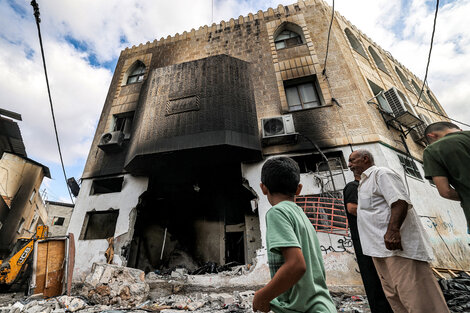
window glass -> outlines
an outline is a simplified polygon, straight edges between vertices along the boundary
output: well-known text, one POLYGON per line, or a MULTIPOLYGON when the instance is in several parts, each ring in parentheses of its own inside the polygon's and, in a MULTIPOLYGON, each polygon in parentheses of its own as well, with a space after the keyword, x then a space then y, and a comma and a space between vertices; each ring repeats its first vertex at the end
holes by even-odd
POLYGON ((141 64, 135 68, 134 69, 129 75, 127 80, 127 84, 133 84, 131 83, 141 82, 143 79, 145 71, 145 65, 141 64))
POLYGON ((286 83, 285 89, 289 110, 293 111, 321 106, 321 102, 317 90, 317 84, 316 86, 314 79, 310 79, 307 83, 305 78, 297 84, 293 84, 292 82, 286 83))
POLYGON ((288 30, 283 30, 275 39, 276 50, 277 49, 281 49, 291 47, 300 44, 302 44, 302 40, 299 34, 296 33, 288 30))
POLYGON ((444 113, 437 102, 436 101, 428 90, 427 92, 428 96, 431 101, 431 102, 434 107, 440 114, 444 114, 444 113))
POLYGON ((279 41, 281 42, 276 42, 276 49, 281 49, 286 48, 286 45, 285 41, 279 41))
POLYGON ((354 50, 360 54, 364 57, 367 58, 367 55, 358 39, 356 37, 352 32, 350 29, 346 28, 345 31, 345 33, 350 43, 354 50))
POLYGON ((318 99, 314 89, 314 87, 312 83, 307 83, 309 84, 303 84, 298 86, 299 91, 305 108, 313 107, 318 106, 318 99))
POLYGON ((286 94, 289 107, 290 110, 298 110, 302 109, 302 107, 298 91, 297 92, 297 87, 293 86, 295 87, 290 87, 286 88, 286 94))

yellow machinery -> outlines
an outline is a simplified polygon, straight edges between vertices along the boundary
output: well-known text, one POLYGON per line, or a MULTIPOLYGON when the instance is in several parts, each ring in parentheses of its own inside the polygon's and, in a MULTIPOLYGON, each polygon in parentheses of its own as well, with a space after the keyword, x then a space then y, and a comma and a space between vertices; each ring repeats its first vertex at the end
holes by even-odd
MULTIPOLYGON (((19 238, 12 251, 11 255, 4 261, 0 260, 0 285, 6 286, 10 286, 19 280, 22 275, 27 269, 28 266, 27 261, 31 259, 35 241, 46 238, 48 231, 48 226, 42 225, 38 225, 35 235, 31 238, 19 238)), ((28 277, 22 277, 26 279, 28 277)))

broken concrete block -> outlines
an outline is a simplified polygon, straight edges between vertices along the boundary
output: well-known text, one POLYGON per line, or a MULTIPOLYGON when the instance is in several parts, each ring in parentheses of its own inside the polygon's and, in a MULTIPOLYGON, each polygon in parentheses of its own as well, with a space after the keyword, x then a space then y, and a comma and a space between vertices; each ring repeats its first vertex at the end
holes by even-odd
POLYGON ((220 293, 218 299, 225 305, 233 304, 234 303, 234 299, 232 295, 226 293, 222 293, 221 295, 220 293))
POLYGON ((82 309, 86 307, 87 303, 83 300, 79 298, 70 296, 62 296, 58 298, 57 299, 57 300, 62 307, 67 309, 69 311, 74 312, 82 309))
POLYGON ((124 267, 112 264, 101 264, 95 263, 92 268, 92 272, 88 275, 82 289, 79 293, 94 303, 105 305, 118 305, 124 307, 132 307, 141 303, 148 299, 149 291, 149 286, 146 282, 144 272, 138 269, 124 267))

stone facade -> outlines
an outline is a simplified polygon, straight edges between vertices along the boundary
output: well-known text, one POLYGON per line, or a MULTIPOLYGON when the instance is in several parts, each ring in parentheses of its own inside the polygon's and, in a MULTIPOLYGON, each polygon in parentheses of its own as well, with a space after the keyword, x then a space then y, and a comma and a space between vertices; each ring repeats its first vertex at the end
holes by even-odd
MULTIPOLYGON (((327 41, 332 9, 321 0, 308 0, 273 8, 197 29, 128 48, 121 52, 82 177, 85 181, 108 175, 137 174, 150 177, 149 191, 156 175, 161 180, 172 180, 176 176, 185 176, 187 172, 174 171, 174 175, 146 167, 148 173, 133 173, 133 167, 128 166, 130 151, 142 153, 146 148, 135 148, 138 141, 154 142, 161 135, 142 130, 159 128, 151 123, 159 123, 154 106, 163 105, 158 100, 164 90, 155 82, 155 78, 163 77, 179 66, 210 57, 224 55, 246 62, 249 79, 247 88, 252 89, 258 125, 259 137, 262 138, 263 119, 291 113, 298 136, 291 142, 262 146, 263 158, 275 155, 303 156, 316 152, 312 140, 324 151, 341 154, 344 162, 353 148, 368 147, 378 153, 379 164, 400 170, 399 155, 406 156, 406 150, 400 136, 405 134, 385 123, 384 117, 378 108, 377 89, 386 90, 395 87, 409 100, 411 113, 428 122, 446 120, 444 111, 430 90, 426 87, 420 102, 416 105, 422 81, 343 17, 336 12, 332 25, 327 56, 327 41), (104 133, 115 130, 116 117, 129 112, 135 112, 130 139, 124 142, 120 151, 112 154, 102 151, 98 146, 104 133), (318 95, 318 106, 295 111, 290 111, 286 92, 287 85, 308 82, 314 85, 318 95), (277 49, 275 40, 284 29, 300 35, 301 43, 282 49, 277 49), (126 84, 137 61, 145 65, 146 70, 140 83, 126 84)), ((332 277, 331 284, 360 285, 360 277, 355 273, 351 246, 345 245, 343 238, 320 235, 325 248, 326 266, 332 277), (349 275, 348 280, 341 275, 349 275)), ((252 206, 258 208, 262 241, 264 247, 264 216, 269 207, 257 187, 262 159, 241 164, 244 184, 253 194, 252 206)), ((424 145, 407 135, 404 139, 417 168, 421 162, 424 145)), ((451 248, 459 251, 459 260, 468 250, 464 226, 459 224, 457 240, 451 248)), ((77 204, 83 212, 75 212, 72 221, 79 225, 85 209, 108 210, 107 205, 99 208, 79 204, 90 197, 82 190, 77 204)), ((303 193, 312 194, 324 192, 309 174, 303 174, 304 183, 311 185, 303 193)), ((449 258, 438 252, 437 265, 470 268, 469 262, 448 263, 449 258)), ((411 184, 410 193, 422 194, 422 190, 433 190, 429 183, 421 179, 418 184, 411 184)), ((222 67, 218 69, 222 76, 234 76, 236 80, 242 77, 231 67, 222 67)), ((432 213, 433 218, 440 218, 441 211, 420 206, 422 216, 432 213)), ((441 199, 434 190, 430 196, 442 205, 453 208, 454 204, 441 199)), ((442 245, 433 229, 429 231, 436 249, 442 245)), ((334 188, 340 191, 346 181, 352 180, 352 174, 346 170, 344 182, 334 188)), ((262 248, 256 256, 260 262, 267 262, 262 248)), ((453 213, 455 221, 464 215, 456 209, 453 213)), ((189 158, 186 162, 195 168, 199 165, 189 158)), ((225 259, 222 253, 218 257, 222 263, 225 259)), ((198 184, 191 183, 197 193, 198 184)), ((132 208, 127 208, 125 212, 130 213, 132 208)), ((180 77, 175 73, 175 82, 180 77)), ((132 234, 132 224, 128 228, 132 234)))

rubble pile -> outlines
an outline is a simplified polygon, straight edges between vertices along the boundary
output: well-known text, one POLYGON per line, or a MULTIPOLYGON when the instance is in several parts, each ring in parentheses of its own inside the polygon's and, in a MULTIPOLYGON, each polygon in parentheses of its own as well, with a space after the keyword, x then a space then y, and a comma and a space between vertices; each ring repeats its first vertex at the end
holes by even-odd
MULTIPOLYGON (((112 305, 94 304, 94 305, 79 297, 72 297, 64 296, 53 298, 46 300, 38 300, 33 297, 28 298, 0 308, 0 313, 63 313, 68 312, 91 313, 117 313, 132 312, 137 313, 150 312, 173 313, 207 313, 211 312, 216 313, 252 313, 252 302, 255 292, 252 290, 240 292, 236 291, 232 293, 203 293, 199 292, 188 294, 173 294, 146 301, 133 307, 124 307, 116 304, 112 305)), ((339 312, 352 313, 370 313, 367 300, 360 296, 354 296, 342 294, 333 294, 333 298, 335 302, 339 312)))
POLYGON ((149 292, 149 286, 145 280, 145 273, 138 269, 109 264, 100 264, 94 263, 90 274, 86 277, 84 285, 80 291, 80 295, 84 297, 94 304, 111 305, 116 305, 124 307, 133 307, 143 302, 148 298, 149 292))
POLYGON ((449 309, 452 313, 457 312, 470 312, 470 276, 464 272, 460 272, 457 277, 450 279, 441 279, 439 282, 445 298, 449 309))
POLYGON ((369 306, 367 298, 365 296, 357 295, 350 295, 338 293, 332 293, 332 297, 335 304, 337 308, 339 313, 371 313, 369 306))

